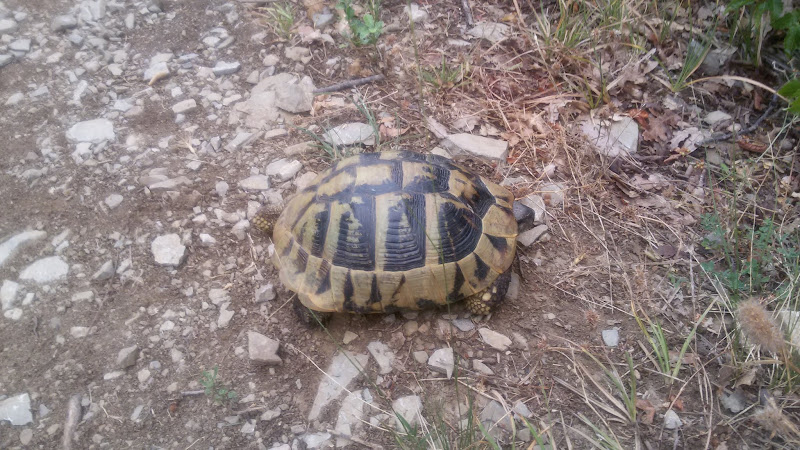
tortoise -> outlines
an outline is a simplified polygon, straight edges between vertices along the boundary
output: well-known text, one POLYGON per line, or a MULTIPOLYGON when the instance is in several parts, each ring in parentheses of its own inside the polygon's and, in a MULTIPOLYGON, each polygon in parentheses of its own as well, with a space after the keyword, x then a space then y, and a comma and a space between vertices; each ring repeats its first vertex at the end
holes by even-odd
POLYGON ((509 286, 518 230, 517 217, 524 218, 532 211, 514 207, 514 196, 505 188, 466 170, 445 157, 404 151, 363 153, 337 161, 309 185, 292 196, 281 211, 263 207, 253 219, 253 226, 273 236, 274 250, 272 259, 284 287, 296 293, 296 308, 304 319, 313 323, 313 315, 327 319, 334 312, 375 313, 422 309, 464 300, 469 311, 478 315, 488 315, 503 299, 509 286))

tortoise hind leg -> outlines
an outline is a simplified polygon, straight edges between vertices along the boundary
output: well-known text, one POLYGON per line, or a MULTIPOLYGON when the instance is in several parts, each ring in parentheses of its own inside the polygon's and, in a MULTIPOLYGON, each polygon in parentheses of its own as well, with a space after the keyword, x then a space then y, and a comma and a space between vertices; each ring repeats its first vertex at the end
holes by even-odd
POLYGON ((304 306, 296 296, 293 302, 293 308, 296 314, 305 325, 310 327, 321 326, 325 326, 330 320, 333 314, 334 313, 326 312, 314 311, 304 306))
POLYGON ((509 270, 497 277, 494 283, 485 290, 466 298, 466 307, 472 314, 479 315, 487 315, 495 310, 504 299, 506 295, 511 279, 511 271, 509 270))

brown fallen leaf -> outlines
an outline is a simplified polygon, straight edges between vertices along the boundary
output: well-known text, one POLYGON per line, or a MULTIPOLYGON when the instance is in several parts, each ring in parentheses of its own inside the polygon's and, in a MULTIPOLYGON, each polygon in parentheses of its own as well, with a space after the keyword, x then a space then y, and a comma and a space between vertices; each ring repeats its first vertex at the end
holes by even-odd
POLYGON ((745 137, 740 137, 736 142, 738 146, 744 150, 754 153, 764 153, 769 145, 761 143, 749 138, 745 137))
POLYGON ((649 425, 653 423, 654 415, 656 411, 655 407, 646 399, 636 399, 635 405, 637 409, 641 409, 646 414, 640 419, 643 424, 649 425))
POLYGON ((758 367, 752 367, 746 372, 741 375, 734 384, 734 388, 744 385, 751 386, 757 374, 758 367))
POLYGON ((399 136, 403 134, 408 131, 410 127, 403 128, 399 128, 389 127, 383 124, 381 124, 379 128, 379 133, 382 138, 394 138, 399 136))
POLYGON ((684 411, 684 403, 682 399, 677 397, 676 395, 670 395, 669 399, 672 404, 674 408, 680 411, 684 411))

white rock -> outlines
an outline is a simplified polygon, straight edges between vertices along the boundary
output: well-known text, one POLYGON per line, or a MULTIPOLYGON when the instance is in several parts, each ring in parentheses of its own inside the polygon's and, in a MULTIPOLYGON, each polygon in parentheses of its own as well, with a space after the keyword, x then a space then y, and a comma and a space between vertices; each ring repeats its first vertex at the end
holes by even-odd
POLYGON ((614 122, 608 127, 604 127, 597 124, 587 117, 581 124, 581 130, 594 145, 599 153, 612 157, 628 154, 632 154, 638 152, 639 132, 638 124, 631 117, 625 116, 619 120, 614 122))
POLYGON ((24 311, 20 308, 12 308, 7 310, 3 312, 3 314, 5 318, 15 321, 19 320, 22 316, 24 311))
POLYGON ((511 30, 509 26, 501 23, 491 22, 480 22, 475 24, 475 26, 466 33, 469 35, 478 38, 483 38, 493 43, 499 42, 506 38, 510 33, 511 30))
POLYGON ((5 103, 6 106, 13 106, 17 104, 24 99, 24 94, 20 92, 17 92, 8 97, 8 98, 5 103))
POLYGON ((89 327, 77 326, 70 328, 70 334, 75 338, 82 338, 88 336, 90 329, 89 327))
POLYGON ((4 280, 2 286, 0 289, 0 302, 3 311, 7 310, 14 306, 19 290, 20 285, 12 280, 4 280))
MULTIPOLYGON (((337 415, 335 430, 340 436, 353 436, 362 424, 363 408, 366 402, 362 399, 364 391, 358 390, 350 393, 346 396, 337 415)), ((341 449, 351 441, 344 438, 337 438, 336 445, 341 449)))
POLYGON ((192 111, 197 108, 197 102, 193 99, 187 99, 176 104, 172 106, 172 109, 175 114, 184 114, 192 111))
POLYGON ((671 409, 666 411, 664 418, 664 427, 667 429, 674 429, 678 428, 682 426, 682 422, 678 415, 671 409))
POLYGON ((415 3, 411 3, 410 6, 406 6, 404 9, 404 13, 415 23, 424 22, 428 20, 429 16, 428 12, 421 8, 415 3))
POLYGON ((392 366, 395 358, 394 354, 387 345, 379 341, 372 341, 367 346, 367 348, 375 360, 379 367, 379 373, 383 375, 390 373, 392 370, 392 366))
POLYGON ((17 29, 18 25, 14 19, 8 18, 2 18, 0 21, 0 34, 6 34, 12 32, 17 29))
POLYGON ((96 144, 106 141, 114 141, 115 135, 113 123, 107 119, 102 118, 80 122, 75 124, 67 131, 66 136, 68 140, 74 143, 86 142, 96 144))
POLYGON ((33 422, 33 417, 30 408, 30 399, 29 394, 23 393, 0 401, 0 421, 4 420, 9 422, 15 426, 21 426, 33 422))
POLYGON ((140 351, 139 347, 136 345, 124 348, 119 351, 116 360, 116 366, 121 369, 125 369, 132 366, 136 364, 140 351))
POLYGON ((215 76, 222 76, 232 74, 238 72, 242 66, 239 62, 228 62, 218 61, 212 70, 215 76))
POLYGON ((326 132, 322 137, 327 143, 337 146, 347 146, 362 143, 366 145, 374 145, 375 141, 374 131, 373 127, 367 124, 355 122, 356 123, 348 123, 340 125, 326 132))
POLYGON ((258 133, 240 132, 230 141, 224 147, 229 151, 233 152, 247 145, 257 138, 259 135, 258 133))
POLYGON ((214 237, 206 233, 200 233, 199 236, 200 241, 203 246, 208 247, 215 245, 217 241, 214 237))
POLYGON ((290 160, 283 158, 281 158, 269 164, 266 169, 266 174, 269 176, 275 177, 280 181, 285 181, 292 178, 301 170, 303 166, 301 162, 297 160, 290 160))
POLYGON ((511 339, 504 335, 494 331, 487 328, 482 328, 478 331, 485 342, 492 347, 500 351, 506 351, 512 343, 511 339))
POLYGON ((460 150, 473 155, 493 160, 505 161, 508 154, 508 141, 495 139, 467 133, 459 133, 457 134, 449 135, 442 141, 442 145, 452 150, 460 150))
POLYGON ((171 233, 173 234, 162 235, 155 238, 151 244, 151 249, 156 263, 162 266, 177 267, 183 263, 186 257, 186 247, 182 244, 179 234, 171 233))
POLYGON ((239 187, 245 190, 254 190, 258 191, 270 189, 269 178, 264 175, 253 175, 243 180, 239 181, 239 187))
POLYGON ((542 235, 548 231, 548 226, 544 224, 541 224, 529 230, 524 231, 517 236, 517 240, 523 247, 528 247, 532 245, 538 241, 542 235))
POLYGON ((307 172, 294 179, 294 183, 298 191, 300 191, 307 187, 313 183, 317 177, 317 174, 313 172, 307 172))
POLYGON ((23 38, 25 39, 19 39, 9 44, 8 47, 12 52, 22 53, 23 54, 29 52, 31 47, 31 39, 23 38))
MULTIPOLYGON (((392 404, 392 409, 395 414, 401 416, 409 426, 413 427, 420 424, 424 420, 421 415, 422 409, 422 402, 420 397, 415 395, 411 395, 398 398, 392 404)), ((402 422, 395 416, 396 429, 401 432, 411 430, 405 430, 402 422)))
POLYGON ((446 375, 448 379, 451 377, 454 369, 454 356, 453 349, 449 347, 445 347, 437 350, 431 355, 427 362, 428 365, 431 369, 446 375))
POLYGON ((318 419, 327 406, 338 399, 351 382, 362 373, 369 360, 369 356, 364 354, 342 353, 341 352, 336 354, 325 372, 320 383, 307 420, 311 422, 318 419))
POLYGON ((27 245, 33 243, 46 237, 47 233, 43 231, 26 231, 16 234, 1 244, 0 245, 0 268, 11 258, 16 255, 16 253, 27 245))
POLYGON ((156 78, 160 79, 162 78, 166 78, 170 73, 167 62, 164 61, 160 62, 152 63, 144 72, 143 79, 149 82, 156 78))
POLYGON ((602 338, 606 346, 612 347, 616 347, 619 342, 619 330, 616 328, 612 329, 602 330, 602 338))
POLYGON ((278 355, 280 343, 275 340, 256 332, 248 331, 248 354, 251 362, 264 365, 273 366, 282 364, 282 360, 278 355))
POLYGON ((27 281, 32 281, 38 284, 45 284, 66 278, 69 271, 69 265, 58 256, 51 256, 36 261, 24 269, 20 274, 20 279, 27 281))
POLYGON ((713 111, 707 115, 703 120, 706 123, 713 126, 720 122, 729 120, 733 119, 731 115, 722 111, 713 111))
POLYGON ((220 306, 219 316, 217 320, 217 324, 218 328, 226 328, 230 323, 236 311, 226 309, 230 303, 225 303, 220 306))
POLYGON ((114 275, 115 271, 114 260, 108 260, 93 274, 92 279, 98 281, 102 281, 110 279, 114 275))
POLYGON ((124 198, 122 195, 118 194, 110 194, 110 195, 106 197, 104 201, 107 206, 111 209, 113 209, 120 205, 124 198))
POLYGON ((139 382, 139 383, 143 383, 150 379, 151 373, 147 368, 143 368, 137 372, 137 378, 139 382))
POLYGON ((481 361, 477 359, 476 359, 472 361, 473 369, 480 373, 484 375, 490 376, 494 374, 494 373, 486 364, 481 361))
POLYGON ((74 16, 70 15, 59 15, 54 17, 51 23, 51 30, 55 32, 61 31, 69 29, 74 28, 78 25, 77 20, 74 16))

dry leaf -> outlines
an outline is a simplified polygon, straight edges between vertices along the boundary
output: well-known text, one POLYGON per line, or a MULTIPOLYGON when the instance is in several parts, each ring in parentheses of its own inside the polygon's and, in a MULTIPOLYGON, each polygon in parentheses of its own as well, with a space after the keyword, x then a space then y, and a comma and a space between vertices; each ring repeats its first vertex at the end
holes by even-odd
POLYGON ((754 153, 764 153, 768 147, 767 145, 746 137, 740 137, 736 142, 738 146, 744 150, 754 153))
POLYGON ((645 412, 645 416, 641 418, 641 423, 648 425, 652 424, 656 410, 654 406, 646 399, 636 399, 635 405, 637 409, 640 409, 645 412))
POLYGON ((379 133, 382 138, 394 138, 403 134, 408 131, 411 127, 402 128, 398 128, 388 127, 382 124, 379 128, 379 133))
POLYGON ((755 379, 757 372, 757 368, 753 367, 743 374, 737 380, 734 385, 734 389, 740 386, 745 385, 750 386, 755 379))

